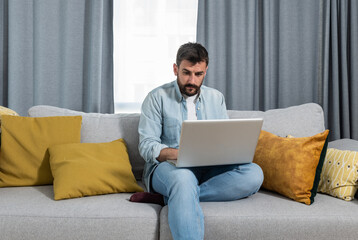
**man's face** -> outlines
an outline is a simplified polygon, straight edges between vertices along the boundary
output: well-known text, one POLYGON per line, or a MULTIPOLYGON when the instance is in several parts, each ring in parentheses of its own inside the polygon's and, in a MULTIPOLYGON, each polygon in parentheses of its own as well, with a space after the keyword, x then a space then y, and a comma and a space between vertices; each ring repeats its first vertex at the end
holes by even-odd
POLYGON ((190 62, 187 60, 183 60, 178 67, 175 63, 173 66, 173 69, 176 76, 177 76, 177 80, 181 93, 182 93, 188 96, 192 96, 198 93, 199 90, 203 82, 205 75, 206 75, 207 67, 206 63, 204 61, 194 64, 190 62))

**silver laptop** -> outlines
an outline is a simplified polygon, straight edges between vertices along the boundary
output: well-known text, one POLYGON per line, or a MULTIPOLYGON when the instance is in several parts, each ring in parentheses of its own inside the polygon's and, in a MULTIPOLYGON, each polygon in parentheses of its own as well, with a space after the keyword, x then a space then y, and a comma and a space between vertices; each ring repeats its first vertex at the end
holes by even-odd
POLYGON ((217 165, 238 164, 248 163, 252 162, 263 122, 263 119, 259 118, 253 118, 251 119, 233 119, 211 120, 197 120, 191 121, 187 120, 182 123, 181 135, 179 148, 178 159, 176 160, 167 160, 174 164, 178 167, 192 167, 217 165))

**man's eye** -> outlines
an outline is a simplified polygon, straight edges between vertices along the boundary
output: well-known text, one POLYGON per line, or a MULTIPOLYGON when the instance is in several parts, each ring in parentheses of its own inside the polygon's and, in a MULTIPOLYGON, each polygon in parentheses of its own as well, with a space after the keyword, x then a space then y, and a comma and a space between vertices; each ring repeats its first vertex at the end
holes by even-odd
POLYGON ((197 76, 202 76, 204 74, 201 72, 199 73, 194 74, 197 76))
POLYGON ((183 74, 185 75, 189 75, 191 73, 184 71, 183 74))

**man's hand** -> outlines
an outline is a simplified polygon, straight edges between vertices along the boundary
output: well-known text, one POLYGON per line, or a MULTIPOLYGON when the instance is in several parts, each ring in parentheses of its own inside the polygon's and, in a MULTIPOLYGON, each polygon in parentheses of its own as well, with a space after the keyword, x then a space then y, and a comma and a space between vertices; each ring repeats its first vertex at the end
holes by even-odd
POLYGON ((178 149, 172 148, 165 148, 161 150, 160 154, 157 158, 158 161, 161 162, 168 160, 177 160, 178 154, 178 149))

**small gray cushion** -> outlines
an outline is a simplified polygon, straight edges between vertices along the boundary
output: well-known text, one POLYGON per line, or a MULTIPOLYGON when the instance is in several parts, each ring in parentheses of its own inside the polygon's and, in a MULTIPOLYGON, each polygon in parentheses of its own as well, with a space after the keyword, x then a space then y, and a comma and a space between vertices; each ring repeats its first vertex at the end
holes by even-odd
POLYGON ((88 143, 109 142, 120 138, 124 139, 127 145, 128 152, 132 167, 132 170, 137 180, 141 179, 144 163, 144 159, 140 156, 138 148, 139 138, 138 132, 139 114, 111 114, 87 113, 50 106, 40 105, 29 108, 28 115, 31 117, 63 116, 82 115, 81 142, 88 143))

